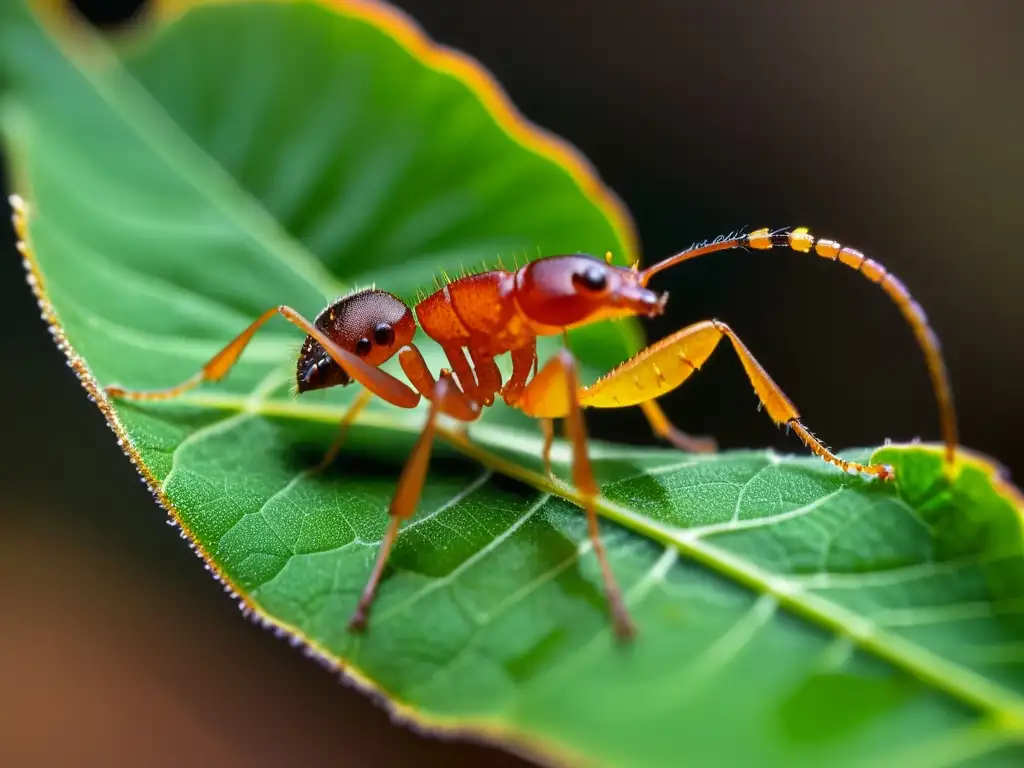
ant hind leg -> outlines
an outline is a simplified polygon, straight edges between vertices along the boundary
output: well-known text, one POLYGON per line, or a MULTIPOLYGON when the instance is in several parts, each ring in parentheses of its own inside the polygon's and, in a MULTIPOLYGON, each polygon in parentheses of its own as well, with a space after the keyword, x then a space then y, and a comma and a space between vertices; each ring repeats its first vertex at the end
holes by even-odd
POLYGON ((546 363, 525 389, 517 405, 526 413, 548 421, 545 431, 546 448, 545 463, 549 465, 550 442, 548 438, 551 429, 549 419, 552 409, 564 417, 564 429, 573 449, 573 483, 583 496, 582 506, 586 512, 590 539, 600 567, 616 635, 623 640, 630 639, 636 631, 607 557, 606 551, 600 537, 595 502, 600 491, 594 477, 587 449, 587 435, 581 407, 578 399, 579 383, 576 361, 568 350, 563 349, 546 363))
POLYGON ((539 422, 543 437, 542 457, 545 471, 548 477, 553 477, 551 454, 554 438, 554 420, 545 418, 539 420, 539 422))
POLYGON ((691 453, 715 453, 718 449, 717 441, 709 436, 693 436, 675 427, 655 400, 649 400, 639 404, 652 430, 656 436, 668 442, 678 450, 691 453))
POLYGON ((843 459, 832 452, 808 431, 800 420, 800 413, 729 326, 717 320, 708 320, 691 325, 651 345, 590 386, 580 391, 578 400, 586 407, 613 408, 645 404, 683 384, 712 354, 722 339, 728 339, 765 410, 774 423, 793 431, 813 454, 845 471, 855 471, 888 480, 893 478, 892 468, 883 464, 863 464, 843 459))

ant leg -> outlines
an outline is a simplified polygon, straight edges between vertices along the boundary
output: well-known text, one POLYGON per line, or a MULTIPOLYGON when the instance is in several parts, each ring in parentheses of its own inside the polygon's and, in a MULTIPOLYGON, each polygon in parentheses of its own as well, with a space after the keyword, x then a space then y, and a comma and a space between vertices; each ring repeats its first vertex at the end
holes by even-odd
POLYGON ((480 405, 466 393, 459 389, 458 385, 451 377, 451 373, 446 371, 435 381, 420 351, 412 343, 401 349, 398 354, 399 362, 403 371, 418 392, 432 402, 437 399, 437 388, 442 380, 447 380, 448 384, 441 405, 444 412, 461 422, 475 421, 481 414, 480 405))
POLYGON ((342 418, 334 441, 320 463, 311 470, 311 474, 316 474, 328 468, 335 460, 339 454, 350 426, 373 397, 373 393, 369 390, 364 389, 348 409, 342 418))
POLYGON ((374 566, 348 625, 350 632, 365 631, 374 598, 402 522, 414 514, 420 500, 436 433, 436 421, 438 413, 458 411, 463 403, 464 396, 450 374, 443 374, 432 389, 431 404, 426 422, 400 476, 389 509, 390 522, 380 544, 374 566))
POLYGON ((164 389, 147 391, 129 390, 117 385, 110 385, 106 387, 107 394, 120 399, 146 401, 172 399, 188 391, 204 381, 218 381, 226 375, 236 362, 249 342, 258 330, 270 319, 280 312, 280 306, 267 310, 207 362, 199 372, 177 385, 164 389))
POLYGON ((512 371, 511 375, 501 392, 503 399, 507 405, 514 406, 521 395, 534 368, 537 359, 536 340, 534 339, 528 344, 511 351, 512 371))
POLYGON ((479 390, 477 394, 483 405, 488 406, 492 405, 494 401, 494 395, 502 389, 501 374, 493 358, 476 352, 470 347, 470 357, 475 368, 479 383, 479 390))
POLYGON ((539 422, 544 441, 542 451, 542 455, 545 472, 549 477, 553 477, 553 473, 551 461, 551 453, 554 437, 554 419, 542 418, 539 422))
POLYGON ((389 374, 369 365, 356 355, 343 349, 292 308, 282 305, 267 310, 207 362, 198 373, 181 383, 166 389, 149 391, 130 390, 118 385, 109 385, 105 389, 109 396, 129 400, 164 400, 176 397, 205 381, 219 381, 230 371, 256 332, 270 319, 278 314, 314 338, 338 365, 354 379, 382 399, 398 407, 414 408, 420 400, 420 394, 389 374))
POLYGON ((673 425, 655 400, 648 400, 639 404, 651 428, 655 435, 667 441, 676 448, 682 451, 694 453, 713 453, 717 451, 717 442, 711 437, 689 435, 673 425))
POLYGON ((443 346, 442 348, 457 378, 462 391, 471 398, 478 399, 478 394, 481 388, 479 384, 462 347, 443 346))
POLYGON ((580 404, 588 407, 611 408, 642 404, 678 387, 709 358, 723 337, 728 338, 740 360, 763 406, 774 422, 794 431, 814 454, 846 471, 858 471, 887 480, 894 478, 891 466, 880 464, 866 465, 845 460, 835 455, 811 434, 801 422, 799 412, 728 325, 715 320, 697 323, 681 330, 645 349, 610 373, 579 393, 580 404))
POLYGON ((525 389, 518 405, 525 413, 543 418, 551 417, 552 406, 565 420, 565 431, 573 446, 573 482, 583 497, 583 506, 587 514, 589 535, 600 566, 616 635, 623 640, 630 638, 636 631, 607 558, 606 552, 599 536, 598 523, 594 502, 599 493, 588 454, 586 429, 578 396, 579 384, 576 362, 571 353, 564 348, 544 366, 525 389))

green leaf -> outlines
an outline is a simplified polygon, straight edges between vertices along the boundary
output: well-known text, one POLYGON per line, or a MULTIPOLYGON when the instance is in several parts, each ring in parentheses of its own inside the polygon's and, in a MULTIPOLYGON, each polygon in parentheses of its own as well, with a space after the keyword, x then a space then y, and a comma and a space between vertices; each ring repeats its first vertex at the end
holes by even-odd
MULTIPOLYGON (((315 3, 202 5, 122 42, 117 54, 83 33, 48 35, 18 3, 0 7, 0 116, 19 191, 28 201, 25 246, 46 319, 140 471, 203 556, 256 617, 290 634, 352 679, 383 694, 394 711, 425 726, 488 736, 547 760, 621 765, 710 764, 1012 764, 1024 758, 1024 564, 1021 498, 982 461, 964 455, 951 482, 930 447, 888 447, 871 457, 895 465, 898 481, 889 486, 844 474, 815 460, 748 451, 698 459, 670 451, 594 445, 606 547, 642 634, 626 647, 611 638, 599 574, 572 487, 542 475, 536 431, 487 417, 471 429, 471 445, 445 427, 420 511, 401 534, 368 634, 355 638, 344 627, 376 553, 394 483, 424 415, 373 404, 353 430, 335 471, 310 475, 354 392, 318 392, 294 399, 288 393, 299 335, 282 322, 258 337, 228 380, 163 405, 110 404, 97 387, 117 381, 132 387, 164 386, 187 376, 260 311, 283 300, 310 314, 336 293, 373 280, 410 298, 438 269, 518 253, 610 250, 631 258, 627 220, 580 161, 514 117, 473 64, 427 45, 405 22, 375 6, 329 7, 315 3)), ((595 367, 635 347, 635 327, 619 324, 573 340, 577 352, 595 367)), ((567 478, 566 448, 557 445, 556 475, 567 478)))

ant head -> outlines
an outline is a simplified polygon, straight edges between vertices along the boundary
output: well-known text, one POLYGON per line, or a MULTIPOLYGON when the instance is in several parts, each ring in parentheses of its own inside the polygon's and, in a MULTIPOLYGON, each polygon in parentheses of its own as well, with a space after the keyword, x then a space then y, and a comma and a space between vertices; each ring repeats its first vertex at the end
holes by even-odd
POLYGON ((549 257, 532 262, 516 273, 516 299, 521 310, 534 325, 562 329, 606 319, 640 315, 650 317, 662 314, 668 294, 657 294, 645 288, 639 272, 630 268, 617 267, 588 255, 568 255, 549 257))
MULTIPOLYGON (((416 330, 416 325, 410 310, 401 300, 389 293, 374 289, 367 289, 351 294, 332 303, 317 316, 313 324, 342 348, 360 357, 370 365, 379 366, 412 340, 416 330)), ((296 375, 299 393, 307 391, 352 383, 352 379, 311 336, 307 336, 298 357, 296 375)))

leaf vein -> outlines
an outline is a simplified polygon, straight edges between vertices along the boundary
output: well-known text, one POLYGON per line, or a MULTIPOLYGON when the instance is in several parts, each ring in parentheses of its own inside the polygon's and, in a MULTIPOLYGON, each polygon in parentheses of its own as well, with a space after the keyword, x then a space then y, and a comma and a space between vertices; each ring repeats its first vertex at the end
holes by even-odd
POLYGON ((721 523, 715 523, 693 528, 681 529, 678 534, 680 537, 697 539, 735 531, 756 529, 772 526, 781 522, 802 517, 815 511, 835 498, 847 488, 842 486, 825 495, 820 497, 809 503, 789 511, 770 516, 745 520, 731 520, 721 523))
POLYGON ((483 547, 465 560, 449 573, 432 581, 396 605, 380 613, 375 619, 375 625, 378 626, 406 611, 425 596, 453 582, 469 569, 486 558, 497 549, 531 518, 550 499, 550 494, 544 494, 504 531, 483 547))

